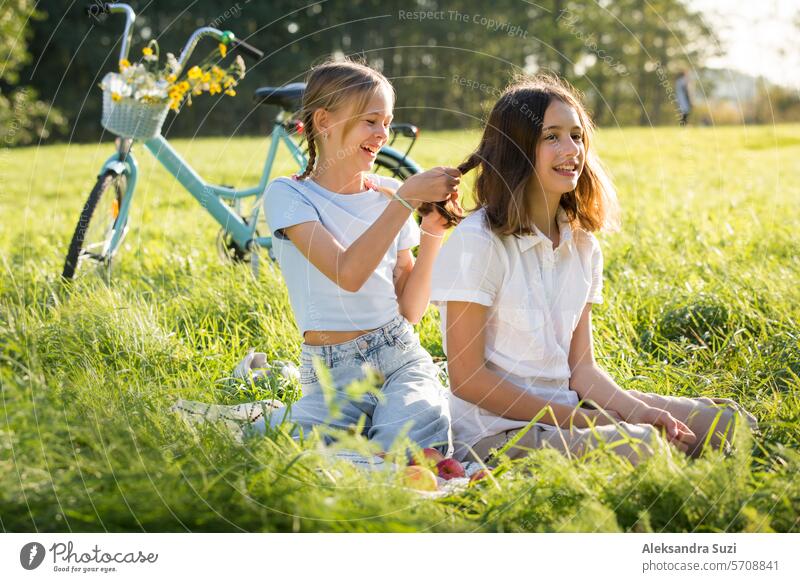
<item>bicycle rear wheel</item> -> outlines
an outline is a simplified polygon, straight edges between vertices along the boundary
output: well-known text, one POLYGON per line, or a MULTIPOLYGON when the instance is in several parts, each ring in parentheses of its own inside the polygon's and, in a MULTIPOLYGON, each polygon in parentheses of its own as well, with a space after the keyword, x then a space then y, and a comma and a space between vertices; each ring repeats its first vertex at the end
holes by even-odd
POLYGON ((111 263, 116 248, 111 248, 111 241, 116 231, 126 226, 124 222, 120 224, 120 211, 127 186, 127 179, 125 175, 109 170, 98 178, 84 206, 69 246, 62 274, 63 279, 72 280, 77 274, 93 270, 101 273, 106 280, 110 279, 111 263))
POLYGON ((419 172, 419 168, 416 163, 405 156, 400 156, 393 153, 383 150, 378 152, 373 169, 373 173, 392 177, 402 181, 419 172))

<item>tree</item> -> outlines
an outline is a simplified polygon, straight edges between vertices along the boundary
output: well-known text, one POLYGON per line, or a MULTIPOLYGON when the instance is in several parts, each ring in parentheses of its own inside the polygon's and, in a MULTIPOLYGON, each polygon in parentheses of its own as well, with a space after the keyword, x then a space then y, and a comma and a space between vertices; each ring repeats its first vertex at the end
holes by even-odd
POLYGON ((32 19, 41 19, 43 14, 33 9, 33 2, 29 0, 10 0, 5 2, 0 17, 0 54, 3 60, 0 64, 0 125, 3 129, 2 145, 6 147, 33 143, 38 139, 47 138, 52 127, 61 128, 65 123, 63 116, 56 110, 51 110, 47 103, 38 100, 36 90, 30 87, 18 85, 20 79, 19 70, 32 59, 27 46, 31 33, 28 23, 32 19))

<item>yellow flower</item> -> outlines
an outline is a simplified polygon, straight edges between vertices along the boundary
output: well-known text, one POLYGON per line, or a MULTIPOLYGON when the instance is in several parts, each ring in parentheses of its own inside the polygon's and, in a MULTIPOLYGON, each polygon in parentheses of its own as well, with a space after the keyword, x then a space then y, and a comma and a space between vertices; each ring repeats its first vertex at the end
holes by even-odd
POLYGON ((223 70, 216 66, 212 66, 211 73, 215 80, 219 81, 225 76, 225 72, 223 70))
POLYGON ((225 92, 225 94, 230 96, 234 96, 236 95, 236 91, 233 89, 227 89, 225 92))
POLYGON ((167 76, 167 81, 170 82, 170 83, 175 81, 176 80, 176 76, 173 74, 171 74, 167 76))
POLYGON ((222 89, 219 83, 215 82, 211 83, 209 87, 209 91, 210 95, 214 95, 221 92, 223 90, 222 89))
POLYGON ((225 58, 227 53, 227 47, 225 44, 221 43, 220 43, 218 49, 219 47, 219 51, 222 57, 225 58))
POLYGON ((142 50, 143 55, 146 56, 152 56, 153 54, 153 49, 149 47, 144 47, 142 50))
POLYGON ((179 82, 178 87, 179 89, 184 92, 188 91, 190 88, 190 84, 186 81, 184 81, 180 83, 179 82))
POLYGON ((112 92, 112 99, 113 101, 118 102, 122 100, 122 96, 118 93, 116 92, 112 92))
POLYGON ((119 65, 120 71, 123 71, 130 67, 131 65, 128 59, 122 59, 119 61, 119 65))
POLYGON ((196 79, 201 77, 203 73, 202 74, 202 70, 199 67, 195 65, 188 71, 187 76, 190 79, 196 79))
POLYGON ((207 72, 208 73, 204 73, 202 77, 202 82, 207 83, 211 81, 211 74, 207 72))
POLYGON ((232 77, 226 77, 224 81, 223 82, 223 86, 227 89, 232 87, 235 86, 236 82, 232 77))

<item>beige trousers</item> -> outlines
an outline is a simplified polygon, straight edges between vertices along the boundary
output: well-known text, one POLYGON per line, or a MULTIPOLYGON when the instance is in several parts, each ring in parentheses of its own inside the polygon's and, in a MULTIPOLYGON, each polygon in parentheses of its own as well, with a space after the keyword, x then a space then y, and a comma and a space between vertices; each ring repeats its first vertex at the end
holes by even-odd
MULTIPOLYGON (((635 465, 662 448, 669 450, 659 428, 650 425, 621 422, 616 425, 604 425, 591 428, 544 428, 538 425, 531 427, 505 454, 513 459, 523 457, 532 450, 551 447, 569 456, 580 457, 590 450, 598 447, 601 440, 613 451, 631 461, 635 465)), ((712 449, 729 448, 736 422, 746 421, 754 431, 758 428, 756 419, 732 400, 727 399, 698 397, 694 398, 667 396, 630 390, 631 394, 646 404, 667 411, 690 428, 698 438, 686 453, 692 457, 700 456, 706 441, 712 449)), ((473 453, 468 460, 475 460, 473 456, 482 461, 491 464, 491 451, 500 449, 523 429, 515 429, 484 438, 472 447, 473 453)))

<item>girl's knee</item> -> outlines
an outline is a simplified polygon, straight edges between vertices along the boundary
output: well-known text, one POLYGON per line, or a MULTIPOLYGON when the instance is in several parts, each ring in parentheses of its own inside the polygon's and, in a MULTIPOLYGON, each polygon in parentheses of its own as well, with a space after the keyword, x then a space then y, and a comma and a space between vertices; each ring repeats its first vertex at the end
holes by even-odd
POLYGON ((618 454, 627 458, 633 465, 637 465, 648 458, 662 452, 669 454, 669 448, 659 429, 651 425, 640 424, 634 425, 626 423, 621 423, 621 433, 614 450, 618 454))
POLYGON ((709 446, 716 450, 723 449, 727 452, 729 450, 732 438, 737 425, 741 420, 738 409, 727 406, 717 406, 715 409, 715 415, 709 428, 710 436, 706 436, 709 446))
POLYGON ((449 416, 433 411, 431 414, 413 427, 409 437, 423 447, 430 447, 435 448, 447 456, 452 453, 452 439, 451 424, 449 416))
POLYGON ((733 400, 725 398, 712 398, 711 401, 711 405, 727 411, 728 415, 732 417, 737 424, 745 423, 754 431, 758 429, 758 423, 756 418, 737 402, 733 400))
POLYGON ((421 448, 435 448, 446 455, 452 454, 452 437, 449 410, 446 406, 426 405, 420 406, 411 412, 410 417, 385 416, 381 414, 373 416, 371 426, 366 433, 370 440, 374 440, 384 446, 384 450, 388 450, 399 437, 403 436, 421 448))
POLYGON ((695 432, 698 440, 689 452, 690 457, 698 458, 706 447, 716 450, 721 450, 726 453, 730 451, 735 431, 741 429, 742 425, 750 424, 750 429, 755 429, 748 416, 744 414, 735 402, 725 399, 714 399, 711 405, 706 408, 703 421, 695 432))

